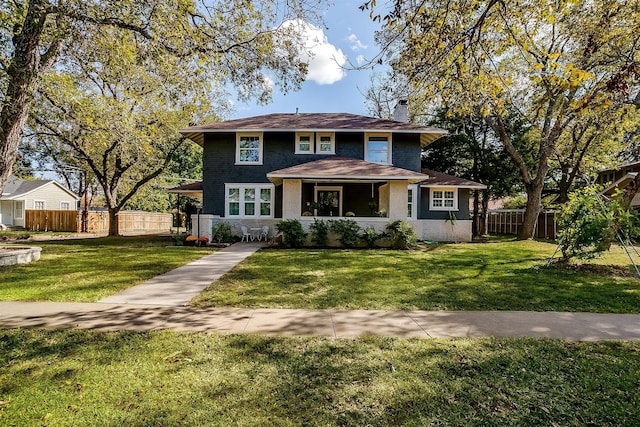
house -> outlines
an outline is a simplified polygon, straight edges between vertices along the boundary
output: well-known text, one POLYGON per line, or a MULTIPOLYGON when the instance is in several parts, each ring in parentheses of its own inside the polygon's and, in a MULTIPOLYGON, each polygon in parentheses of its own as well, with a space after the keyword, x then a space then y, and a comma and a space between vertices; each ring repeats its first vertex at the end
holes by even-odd
POLYGON ((292 114, 271 114, 190 127, 179 131, 203 147, 203 182, 169 190, 182 194, 202 192, 203 202, 199 222, 193 217, 194 233, 209 237, 213 221, 226 220, 239 231, 241 226, 257 230, 266 224, 273 230, 276 223, 283 219, 298 219, 306 229, 316 218, 353 218, 363 227, 370 226, 381 232, 391 220, 406 220, 413 226, 419 238, 442 241, 470 241, 472 236, 468 199, 471 190, 486 188, 482 184, 431 171, 421 171, 421 149, 447 133, 442 129, 345 113, 296 113, 292 114))
POLYGON ((0 224, 6 226, 25 227, 26 210, 76 210, 79 198, 73 193, 57 182, 52 180, 25 180, 10 176, 0 197, 0 224))
MULTIPOLYGON (((640 172, 640 161, 636 162, 632 162, 619 165, 613 168, 606 169, 599 172, 595 183, 603 186, 602 194, 608 196, 612 196, 618 189, 623 190, 636 178, 638 172, 640 172)), ((631 202, 631 206, 635 208, 640 208, 640 191, 633 199, 631 202)))

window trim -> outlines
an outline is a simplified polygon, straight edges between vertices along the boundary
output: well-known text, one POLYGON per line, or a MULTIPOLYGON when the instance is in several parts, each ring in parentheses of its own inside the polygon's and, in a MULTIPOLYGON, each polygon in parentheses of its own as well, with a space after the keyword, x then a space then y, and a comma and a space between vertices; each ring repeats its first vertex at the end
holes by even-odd
POLYGON ((392 157, 392 132, 365 132, 364 151, 364 160, 369 162, 381 164, 392 165, 393 158, 392 157), (369 151, 368 147, 369 139, 372 137, 386 137, 388 142, 387 155, 387 160, 385 163, 379 162, 373 162, 368 159, 369 155, 369 151))
MULTIPOLYGON (((411 208, 411 213, 412 214, 407 217, 409 220, 415 220, 417 217, 417 212, 419 208, 418 197, 418 191, 419 185, 417 184, 410 184, 412 185, 408 185, 408 193, 410 192, 412 193, 411 208)), ((409 201, 407 201, 407 209, 409 205, 409 201)))
POLYGON ((295 154, 314 154, 315 150, 315 140, 313 132, 295 132, 295 154), (309 137, 310 150, 306 151, 300 150, 300 137, 307 136, 309 137))
POLYGON ((335 155, 335 132, 316 132, 316 154, 325 155, 335 155), (330 139, 331 147, 331 151, 320 151, 321 141, 321 137, 323 137, 327 135, 330 139))
POLYGON ((68 201, 60 201, 60 210, 71 210, 71 203, 68 201), (66 208, 63 208, 63 204, 65 204, 69 207, 66 208))
POLYGON ((432 211, 458 211, 458 188, 454 187, 430 187, 429 200, 429 209, 432 211), (443 191, 443 197, 438 199, 443 201, 443 206, 434 206, 434 191, 443 191), (444 197, 444 192, 451 191, 453 192, 453 207, 444 206, 444 201, 450 199, 444 197))
POLYGON ((225 192, 224 201, 225 205, 224 209, 225 213, 225 218, 274 218, 274 208, 275 186, 276 185, 264 183, 225 183, 225 192), (233 188, 239 188, 239 215, 230 215, 229 210, 229 189, 233 188), (244 207, 246 201, 244 199, 245 189, 255 189, 254 215, 244 215, 245 210, 244 207), (270 215, 261 215, 261 206, 260 194, 262 189, 270 189, 270 215))
POLYGON ((264 140, 263 132, 237 132, 236 135, 235 165, 263 165, 264 140), (243 137, 258 137, 258 141, 259 145, 258 150, 258 161, 241 161, 240 150, 240 142, 243 137))
POLYGON ((14 201, 14 209, 13 216, 14 220, 20 220, 24 219, 24 208, 25 204, 23 200, 18 200, 14 201), (18 206, 19 204, 20 208, 18 210, 18 206))
POLYGON ((44 200, 38 200, 34 199, 33 202, 33 209, 36 210, 46 210, 46 201, 44 200), (43 208, 41 209, 36 208, 36 203, 38 203, 41 202, 43 206, 43 208))
MULTIPOLYGON (((339 206, 338 213, 339 213, 338 217, 343 217, 343 186, 314 186, 314 203, 318 203, 318 191, 339 191, 339 206)), ((314 216, 318 216, 317 209, 314 209, 314 216)))

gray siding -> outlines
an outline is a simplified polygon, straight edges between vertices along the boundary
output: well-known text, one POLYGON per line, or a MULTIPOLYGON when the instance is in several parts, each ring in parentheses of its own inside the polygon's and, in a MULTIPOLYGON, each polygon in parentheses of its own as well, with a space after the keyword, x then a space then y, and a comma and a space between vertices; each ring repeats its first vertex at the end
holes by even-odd
MULTIPOLYGON (((429 208, 430 189, 426 187, 420 187, 420 209, 418 213, 418 219, 440 219, 444 220, 450 218, 449 211, 431 211, 429 208)), ((455 215, 456 219, 467 220, 470 218, 469 204, 470 190, 468 189, 458 188, 458 210, 451 212, 455 215)))
MULTIPOLYGON (((224 183, 267 183, 266 173, 328 157, 328 155, 308 154, 295 154, 295 132, 264 132, 263 137, 263 165, 235 165, 236 139, 235 133, 225 133, 205 134, 203 156, 203 192, 206 196, 203 202, 203 213, 224 216, 224 183)), ((392 138, 392 157, 394 166, 420 172, 420 135, 394 134, 392 138)), ((364 159, 364 134, 355 132, 340 132, 335 134, 335 156, 364 159)), ((274 213, 276 217, 281 217, 282 194, 281 189, 276 188, 274 213)))

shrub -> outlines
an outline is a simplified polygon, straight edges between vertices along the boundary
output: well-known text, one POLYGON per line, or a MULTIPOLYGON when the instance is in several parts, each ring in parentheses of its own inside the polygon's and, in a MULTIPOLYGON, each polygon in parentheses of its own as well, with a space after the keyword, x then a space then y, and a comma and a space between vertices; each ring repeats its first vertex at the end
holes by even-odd
POLYGON ((394 249, 400 249, 405 250, 415 248, 417 241, 417 236, 410 224, 405 221, 400 220, 396 220, 389 223, 385 228, 386 234, 389 238, 391 242, 391 247, 394 249))
POLYGON ((212 236, 212 240, 219 244, 224 243, 232 243, 235 241, 235 237, 233 233, 232 226, 227 222, 221 221, 213 224, 211 232, 212 236))
POLYGON ((184 246, 187 235, 186 233, 182 233, 170 231, 170 237, 174 243, 175 246, 184 246))
POLYGON ((355 220, 349 219, 342 219, 338 220, 329 220, 329 229, 338 235, 338 240, 342 246, 348 248, 356 246, 358 244, 360 236, 359 235, 361 229, 355 220))
POLYGON ((316 218, 314 218, 314 223, 310 225, 311 237, 312 242, 317 245, 322 247, 327 246, 328 242, 328 238, 329 226, 324 220, 319 220, 316 218))
POLYGON ((299 248, 303 246, 307 234, 304 231, 301 224, 298 220, 292 219, 279 221, 275 226, 275 227, 279 232, 283 233, 283 246, 288 247, 295 248, 299 248))
POLYGON ((375 243, 378 239, 382 237, 382 236, 375 231, 376 230, 371 227, 367 227, 362 231, 361 238, 365 243, 368 249, 369 248, 373 248, 375 247, 375 243))

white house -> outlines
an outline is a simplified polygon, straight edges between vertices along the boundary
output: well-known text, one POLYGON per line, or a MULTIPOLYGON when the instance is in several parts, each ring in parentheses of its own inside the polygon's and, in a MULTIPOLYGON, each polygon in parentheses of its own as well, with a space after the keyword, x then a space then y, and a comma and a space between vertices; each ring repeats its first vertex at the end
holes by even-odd
POLYGON ((0 194, 0 228, 4 228, 1 225, 8 226, 25 227, 26 210, 76 210, 79 198, 73 193, 57 182, 52 180, 24 180, 11 176, 8 181, 1 195, 0 194))

